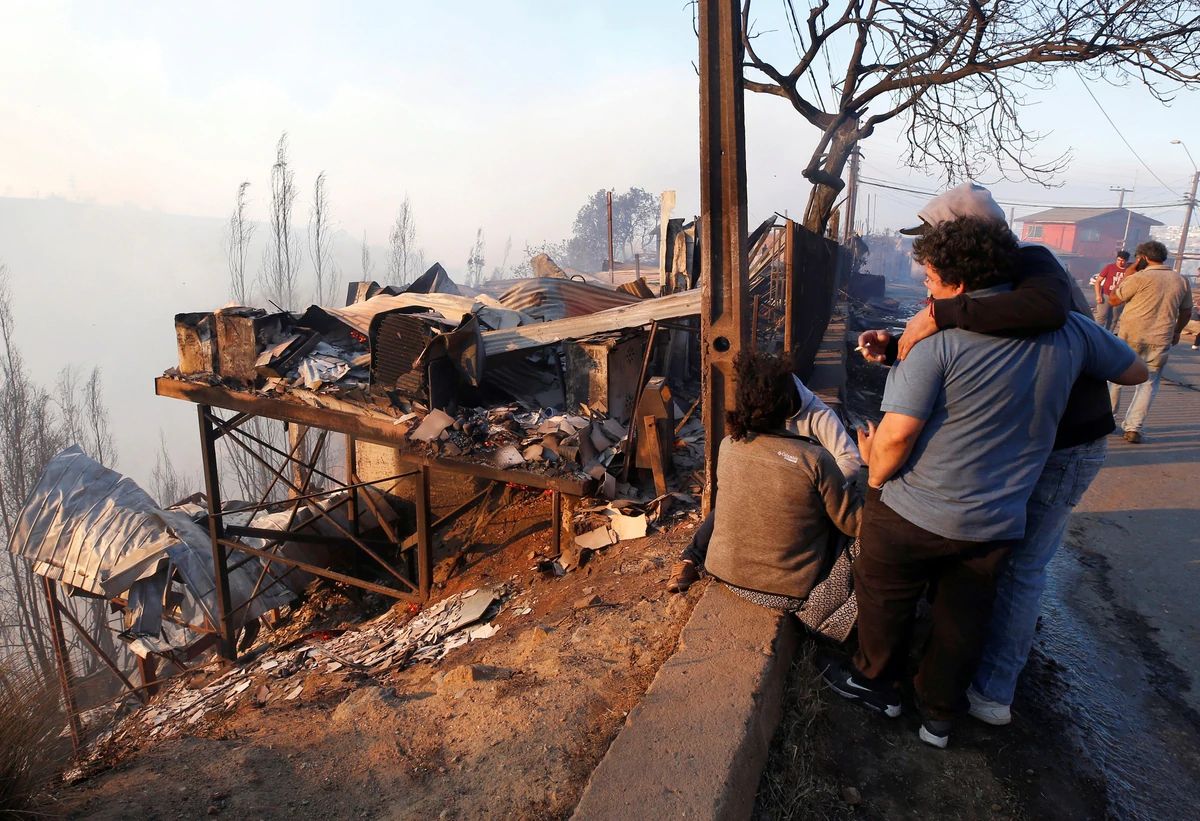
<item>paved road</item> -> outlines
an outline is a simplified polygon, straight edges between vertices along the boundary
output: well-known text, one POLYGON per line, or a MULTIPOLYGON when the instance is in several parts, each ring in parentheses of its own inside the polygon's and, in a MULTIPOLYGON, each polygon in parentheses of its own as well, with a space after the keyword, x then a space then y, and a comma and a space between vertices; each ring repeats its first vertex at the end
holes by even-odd
POLYGON ((1068 751, 1080 767, 1103 786, 1109 813, 1116 818, 1192 819, 1200 802, 1200 351, 1190 350, 1190 338, 1172 352, 1162 385, 1147 422, 1144 443, 1134 446, 1113 435, 1106 464, 1073 517, 1064 548, 1052 562, 1035 657, 1018 693, 1017 710, 1062 728, 1068 751))
POLYGON ((1118 605, 1138 613, 1155 633, 1155 641, 1177 667, 1185 672, 1193 685, 1185 697, 1193 709, 1200 710, 1200 353, 1185 342, 1172 351, 1160 390, 1147 421, 1145 442, 1136 446, 1111 436, 1107 463, 1075 514, 1085 542, 1081 546, 1106 558, 1110 566, 1108 577, 1118 605))

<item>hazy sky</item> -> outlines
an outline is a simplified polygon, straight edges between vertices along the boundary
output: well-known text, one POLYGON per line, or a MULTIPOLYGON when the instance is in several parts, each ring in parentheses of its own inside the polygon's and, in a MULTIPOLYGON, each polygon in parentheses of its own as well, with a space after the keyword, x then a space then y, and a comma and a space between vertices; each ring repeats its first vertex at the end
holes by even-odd
MULTIPOLYGON (((489 269, 511 235, 514 247, 564 238, 584 197, 600 188, 676 189, 680 216, 698 210, 698 85, 690 8, 684 0, 657 2, 484 2, 82 3, 0 1, 0 158, 0 197, 9 198, 0 227, 0 258, 11 270, 21 345, 45 383, 66 362, 104 368, 124 468, 144 482, 160 426, 174 443, 194 444, 194 409, 150 396, 150 379, 175 362, 170 315, 224 302, 220 231, 241 181, 250 180, 252 218, 263 218, 268 174, 280 132, 288 131, 305 220, 313 177, 324 169, 341 243, 342 270, 356 274, 354 247, 365 230, 380 258, 389 226, 406 191, 415 207, 418 238, 427 258, 460 273, 478 227, 485 228, 489 269), (53 197, 119 209, 30 208, 19 199, 53 197), (60 218, 88 233, 92 246, 76 247, 49 220, 60 218), (48 281, 62 284, 58 302, 45 299, 48 281)), ((1048 157, 1070 148, 1076 158, 1056 189, 997 182, 998 198, 1021 203, 1017 217, 1041 204, 1115 205, 1109 185, 1136 187, 1129 204, 1181 201, 1194 166, 1171 138, 1189 140, 1200 158, 1200 112, 1190 94, 1164 110, 1140 88, 1095 85, 1092 90, 1163 184, 1135 159, 1073 74, 1064 71, 1053 89, 1030 96, 1026 123, 1050 134, 1041 152, 1048 157)), ((751 221, 778 211, 801 212, 809 190, 800 175, 816 132, 778 98, 746 95, 751 221)), ((929 189, 941 184, 905 169, 895 129, 884 128, 864 146, 864 175, 929 189)), ((909 225, 924 196, 863 188, 878 204, 877 228, 909 225)), ((779 31, 759 44, 785 62, 791 42, 779 31)), ((1182 209, 1147 211, 1164 222, 1179 222, 1182 209)), ((780 4, 761 0, 767 29, 780 4)))
MULTIPOLYGON (((251 180, 256 213, 262 212, 266 177, 278 135, 288 130, 298 180, 305 188, 318 170, 325 170, 338 223, 350 234, 382 243, 400 198, 411 194, 426 255, 456 268, 481 224, 495 254, 510 234, 516 246, 566 235, 575 210, 589 192, 604 187, 677 188, 683 213, 697 209, 696 45, 685 0, 658 2, 467 2, 456 3, 6 3, 0 34, 0 69, 10 81, 0 102, 0 144, 8 161, 0 196, 51 195, 199 215, 224 216, 240 180, 251 180)), ((998 185, 1003 196, 1026 202, 1108 203, 1110 185, 1138 186, 1130 201, 1160 203, 1173 198, 1134 159, 1072 74, 1063 72, 1054 91, 1033 98, 1028 121, 1054 133, 1045 145, 1046 156, 1070 146, 1076 158, 1060 189, 998 185)), ((799 174, 814 134, 782 100, 747 95, 752 211, 801 208, 807 191, 799 174)), ((1192 166, 1170 137, 1196 134, 1200 116, 1187 98, 1165 113, 1139 89, 1099 86, 1095 92, 1154 171, 1181 194, 1192 166)), ((882 132, 866 145, 864 174, 936 187, 901 167, 894 133, 882 132)), ((883 224, 907 223, 918 198, 880 191, 883 224)), ((776 52, 786 59, 786 41, 776 34, 776 52)), ((767 28, 775 3, 762 3, 767 28)))

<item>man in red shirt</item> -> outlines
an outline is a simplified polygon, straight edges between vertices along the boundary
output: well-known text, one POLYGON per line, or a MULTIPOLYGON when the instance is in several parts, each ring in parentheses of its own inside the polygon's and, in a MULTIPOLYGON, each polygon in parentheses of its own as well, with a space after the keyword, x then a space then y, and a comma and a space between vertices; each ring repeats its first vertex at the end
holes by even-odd
POLYGON ((1106 330, 1113 331, 1117 323, 1120 313, 1120 308, 1109 305, 1108 297, 1120 283, 1125 273, 1129 257, 1129 252, 1122 250, 1117 253, 1115 262, 1106 265, 1102 271, 1093 278, 1096 303, 1094 317, 1097 323, 1103 326, 1106 330))

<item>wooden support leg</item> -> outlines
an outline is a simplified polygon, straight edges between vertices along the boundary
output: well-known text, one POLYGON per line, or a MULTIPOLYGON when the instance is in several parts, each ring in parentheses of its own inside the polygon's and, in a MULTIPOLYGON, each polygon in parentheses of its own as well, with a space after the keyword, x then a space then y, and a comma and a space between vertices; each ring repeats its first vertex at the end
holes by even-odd
POLYGON ((422 601, 428 600, 432 585, 433 550, 432 526, 429 495, 429 478, 430 472, 428 466, 421 465, 417 475, 416 490, 416 524, 418 540, 417 549, 418 581, 418 592, 422 601))
POLYGON ((237 653, 232 620, 226 548, 222 542, 224 538, 224 528, 221 516, 221 501, 214 432, 210 415, 211 407, 204 405, 198 406, 203 468, 209 516, 209 527, 216 585, 216 626, 219 637, 218 652, 224 659, 235 660, 237 653))
POLYGON ((81 746, 82 729, 72 687, 70 661, 64 635, 58 599, 53 581, 42 576, 43 591, 46 598, 55 653, 56 666, 74 752, 78 756, 81 746))
POLYGON ((662 496, 668 493, 666 471, 666 458, 661 440, 658 419, 652 415, 647 415, 642 418, 642 433, 646 438, 646 452, 650 460, 657 496, 662 496))

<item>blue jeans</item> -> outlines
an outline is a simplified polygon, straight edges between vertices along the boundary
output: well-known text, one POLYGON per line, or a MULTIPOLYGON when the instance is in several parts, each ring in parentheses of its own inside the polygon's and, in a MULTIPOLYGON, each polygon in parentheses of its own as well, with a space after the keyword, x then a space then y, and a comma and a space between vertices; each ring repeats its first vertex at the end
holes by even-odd
MULTIPOLYGON (((1149 376, 1148 380, 1134 387, 1134 392, 1121 426, 1126 431, 1142 431, 1150 406, 1157 394, 1162 372, 1161 368, 1149 370, 1149 376)), ((1110 383, 1110 397, 1115 415, 1118 407, 1121 386, 1110 383)))
POLYGON ((1114 332, 1117 326, 1118 322, 1123 306, 1111 306, 1106 299, 1094 307, 1094 318, 1096 322, 1110 332, 1114 332))
POLYGON ((1077 505, 1103 465, 1107 450, 1107 436, 1093 442, 1052 452, 1043 470, 1027 506, 1026 535, 1012 551, 998 578, 992 614, 980 661, 973 679, 973 688, 988 700, 1008 705, 1012 703, 1018 677, 1025 665, 1033 643, 1046 577, 1046 567, 1061 544, 1071 509, 1077 505))

